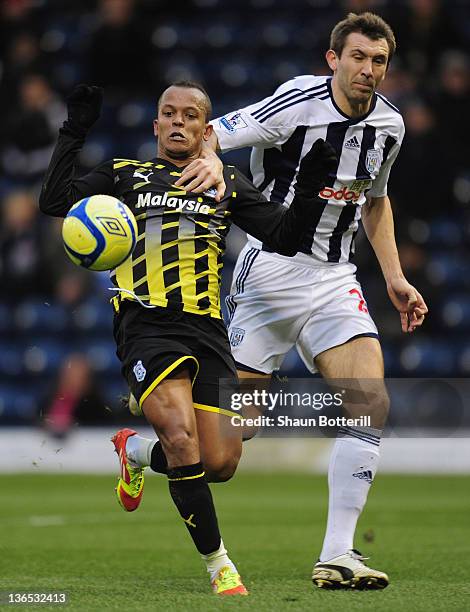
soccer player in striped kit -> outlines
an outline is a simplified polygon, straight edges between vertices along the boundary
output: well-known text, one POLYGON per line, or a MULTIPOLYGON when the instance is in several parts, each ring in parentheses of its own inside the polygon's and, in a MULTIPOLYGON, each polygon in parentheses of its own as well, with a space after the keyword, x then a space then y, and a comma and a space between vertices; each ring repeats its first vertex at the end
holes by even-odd
MULTIPOLYGON (((371 427, 341 428, 334 446, 329 467, 329 514, 323 548, 313 571, 313 582, 323 588, 383 589, 390 583, 386 573, 369 568, 353 544, 355 528, 377 470, 381 435, 388 413, 389 401, 384 382, 383 360, 377 329, 370 315, 353 265, 354 241, 360 218, 381 267, 390 299, 400 314, 402 332, 411 333, 422 324, 428 309, 421 295, 403 276, 395 241, 393 217, 387 190, 388 177, 403 140, 404 126, 399 110, 375 90, 383 80, 396 47, 393 31, 385 21, 373 13, 350 14, 333 28, 326 60, 334 76, 299 76, 281 85, 271 97, 216 119, 211 144, 224 151, 252 145, 251 168, 255 185, 271 200, 291 205, 299 164, 318 138, 326 139, 336 150, 337 166, 317 198, 316 207, 300 253, 289 260, 251 237, 239 256, 227 305, 230 318, 229 335, 240 378, 268 377, 279 368, 287 351, 294 346, 310 372, 319 371, 326 380, 353 379, 375 399, 360 406, 345 403, 347 416, 371 415, 371 427)), ((214 177, 216 164, 208 151, 206 158, 186 167, 180 182, 190 189, 204 188, 214 177)), ((224 185, 217 180, 220 193, 224 185)))
POLYGON ((271 203, 233 166, 225 167, 225 183, 231 187, 218 202, 212 190, 196 196, 173 186, 185 165, 200 156, 203 142, 213 130, 209 122, 212 105, 206 92, 197 82, 177 81, 160 95, 153 127, 157 142, 157 157, 150 160, 113 158, 81 177, 75 177, 76 159, 90 130, 100 115, 103 93, 97 86, 78 85, 67 99, 68 117, 61 129, 38 202, 43 213, 63 218, 77 200, 99 193, 116 196, 130 207, 137 220, 137 245, 131 256, 110 273, 114 286, 114 335, 122 370, 135 400, 160 439, 145 439, 129 428, 121 430, 112 438, 122 471, 116 489, 119 504, 128 512, 138 509, 142 499, 146 466, 167 476, 170 495, 209 573, 213 592, 221 596, 246 595, 247 591, 223 543, 208 481, 223 482, 233 477, 241 454, 241 429, 231 422, 241 417, 231 409, 230 394, 238 385, 237 373, 220 310, 220 281, 226 237, 233 221, 287 256, 295 255, 302 240, 314 198, 325 185, 325 178, 334 166, 336 156, 330 144, 320 140, 302 162, 294 204, 287 210, 278 203, 271 203))

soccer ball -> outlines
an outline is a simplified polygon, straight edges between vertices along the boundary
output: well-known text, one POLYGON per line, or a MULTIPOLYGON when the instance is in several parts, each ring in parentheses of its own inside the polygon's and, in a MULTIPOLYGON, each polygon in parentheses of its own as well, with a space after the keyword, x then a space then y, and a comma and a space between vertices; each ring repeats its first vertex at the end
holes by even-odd
POLYGON ((108 195, 93 195, 77 202, 70 210, 63 223, 62 234, 65 250, 72 261, 77 265, 96 271, 110 270, 118 266, 128 258, 136 245, 137 225, 134 216, 128 207, 116 198, 108 195))

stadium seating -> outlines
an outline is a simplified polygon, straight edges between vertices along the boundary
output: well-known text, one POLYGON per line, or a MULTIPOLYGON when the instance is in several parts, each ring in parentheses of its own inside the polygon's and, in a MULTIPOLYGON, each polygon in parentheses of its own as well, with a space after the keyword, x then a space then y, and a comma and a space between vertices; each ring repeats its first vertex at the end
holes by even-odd
MULTIPOLYGON (((148 158, 155 156, 155 142, 151 130, 157 94, 154 85, 181 78, 201 80, 213 97, 215 117, 270 94, 279 83, 296 75, 324 69, 323 58, 330 27, 343 12, 342 4, 331 0, 236 0, 189 0, 180 7, 169 0, 142 0, 135 4, 143 31, 147 33, 154 79, 145 92, 128 89, 118 92, 107 90, 100 120, 90 134, 80 158, 84 171, 114 156, 148 158)), ((456 198, 460 203, 457 212, 450 193, 436 217, 428 214, 425 201, 420 219, 411 219, 406 229, 400 216, 408 203, 397 204, 397 228, 423 252, 422 275, 417 285, 429 303, 431 316, 423 329, 411 337, 401 334, 395 313, 386 300, 383 285, 363 262, 358 262, 362 282, 367 291, 370 307, 381 331, 386 371, 390 376, 468 376, 470 372, 470 349, 465 341, 470 328, 470 228, 468 206, 468 159, 462 159, 456 198)), ((76 308, 69 309, 52 300, 28 300, 14 306, 0 302, 0 422, 7 415, 10 423, 16 416, 20 421, 34 414, 67 356, 74 350, 86 355, 95 371, 107 378, 103 391, 111 404, 126 386, 122 378, 112 338, 112 314, 108 302, 108 275, 95 275, 95 294, 76 308)), ((63 98, 73 84, 87 79, 87 46, 100 22, 99 3, 69 0, 66 12, 59 0, 35 3, 35 23, 42 64, 57 94, 63 98)), ((453 26, 469 41, 470 37, 468 1, 455 0, 450 16, 453 26)), ((0 199, 17 187, 30 186, 41 177, 18 179, 4 172, 0 178, 0 199)), ((283 372, 292 376, 303 376, 307 371, 297 354, 290 352, 283 366, 283 372)), ((248 173, 248 150, 228 153, 224 159, 248 173)), ((403 1, 383 0, 376 5, 392 14, 410 5, 403 1)), ((226 259, 223 286, 227 292, 233 263, 229 255, 226 259)), ((435 98, 440 86, 437 70, 429 88, 435 98)), ((408 58, 399 55, 394 62, 399 70, 406 69, 408 58)), ((409 129, 404 147, 416 136, 409 129)), ((421 73, 417 81, 421 88, 424 77, 421 73)))
MULTIPOLYGON (((29 422, 38 412, 57 380, 59 371, 70 354, 78 354, 86 356, 95 374, 104 374, 112 390, 120 389, 112 401, 111 392, 106 394, 111 404, 118 404, 118 395, 125 393, 125 384, 120 373, 120 365, 115 353, 115 346, 112 337, 112 309, 105 299, 92 299, 71 310, 57 303, 51 304, 36 300, 22 302, 13 309, 0 302, 0 420, 5 423, 29 422)), ((103 284, 109 286, 109 280, 103 284)))

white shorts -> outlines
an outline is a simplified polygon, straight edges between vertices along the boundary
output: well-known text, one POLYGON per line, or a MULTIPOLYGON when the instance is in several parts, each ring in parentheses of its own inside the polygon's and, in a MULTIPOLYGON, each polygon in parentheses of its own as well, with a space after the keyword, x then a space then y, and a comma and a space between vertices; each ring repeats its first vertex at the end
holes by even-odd
POLYGON ((315 357, 327 349, 340 345, 357 336, 379 337, 377 328, 368 311, 361 287, 355 276, 356 267, 349 262, 329 264, 323 263, 302 265, 297 262, 291 263, 288 258, 254 248, 247 244, 240 254, 233 275, 231 294, 225 299, 230 319, 228 330, 232 352, 237 363, 259 372, 270 373, 279 369, 287 352, 294 346, 308 369, 313 373, 317 371, 314 362, 315 357))

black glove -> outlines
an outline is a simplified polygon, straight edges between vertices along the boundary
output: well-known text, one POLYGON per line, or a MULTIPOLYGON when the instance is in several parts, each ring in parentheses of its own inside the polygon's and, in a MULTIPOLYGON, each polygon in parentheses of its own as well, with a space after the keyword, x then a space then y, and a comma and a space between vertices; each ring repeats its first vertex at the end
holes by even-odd
POLYGON ((103 99, 103 90, 101 87, 91 86, 84 84, 80 84, 75 87, 71 93, 67 96, 66 101, 68 113, 68 125, 80 131, 88 131, 99 118, 103 99))
POLYGON ((296 194, 311 197, 316 196, 324 187, 329 174, 335 170, 337 163, 337 157, 334 148, 327 142, 321 139, 316 140, 311 149, 302 159, 297 177, 295 190, 296 194))

